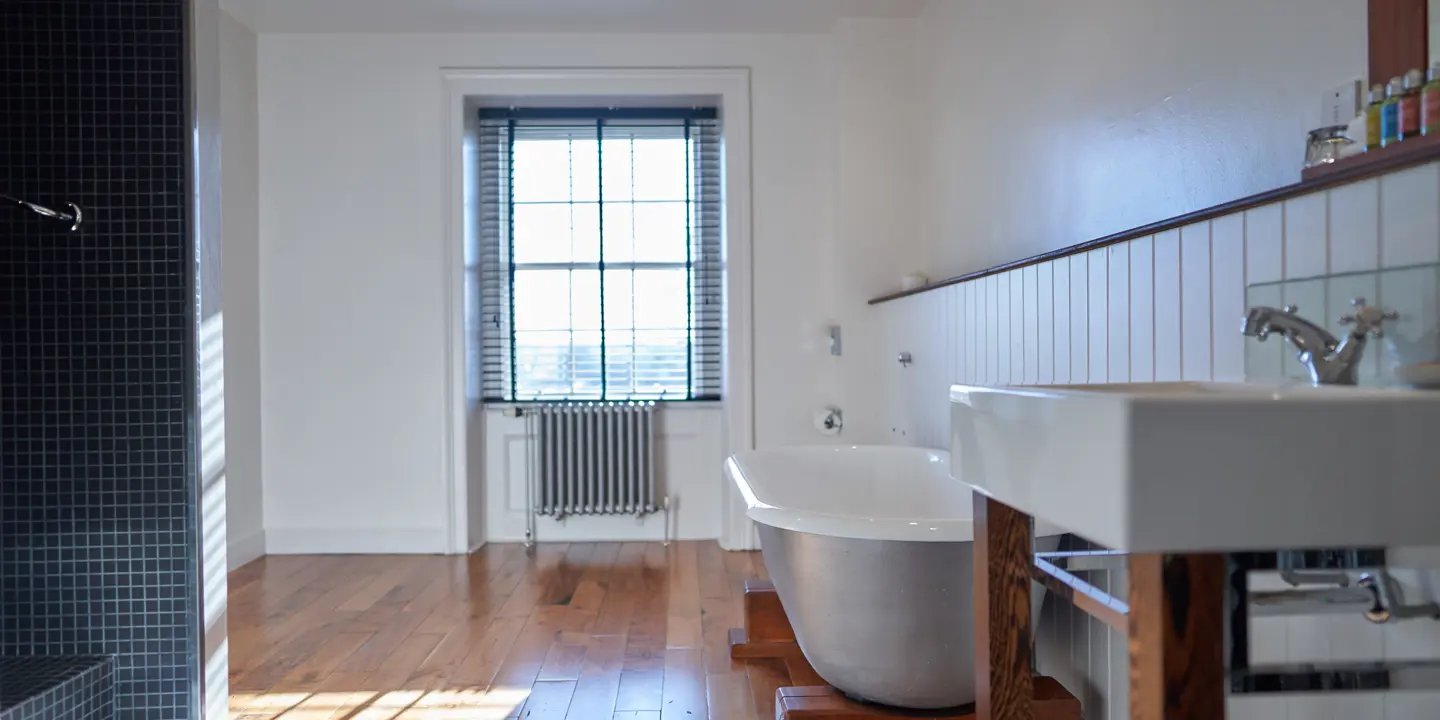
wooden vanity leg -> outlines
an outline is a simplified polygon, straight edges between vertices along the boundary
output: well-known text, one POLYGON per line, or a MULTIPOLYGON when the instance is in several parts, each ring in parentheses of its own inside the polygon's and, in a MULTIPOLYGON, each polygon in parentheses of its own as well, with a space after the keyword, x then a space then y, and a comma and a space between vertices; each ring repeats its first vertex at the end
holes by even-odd
POLYGON ((974 608, 976 663, 976 720, 1034 720, 1033 700, 1034 694, 1031 657, 1031 567, 1033 563, 1031 544, 1031 517, 1017 510, 977 493, 974 497, 974 608))
POLYGON ((1225 718, 1225 664, 1224 660, 1226 567, 1225 556, 1216 554, 1188 555, 1150 555, 1131 555, 1129 559, 1129 604, 1130 702, 1132 720, 1216 720, 1225 718))

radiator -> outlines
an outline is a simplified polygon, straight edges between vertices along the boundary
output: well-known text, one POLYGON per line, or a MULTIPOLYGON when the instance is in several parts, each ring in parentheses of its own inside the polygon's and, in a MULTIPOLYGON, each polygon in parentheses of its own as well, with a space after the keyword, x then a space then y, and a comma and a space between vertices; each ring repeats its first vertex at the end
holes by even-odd
POLYGON ((655 458, 655 403, 577 403, 542 405, 526 409, 527 435, 530 439, 531 514, 561 519, 575 515, 647 515, 663 509, 669 503, 657 496, 655 458))

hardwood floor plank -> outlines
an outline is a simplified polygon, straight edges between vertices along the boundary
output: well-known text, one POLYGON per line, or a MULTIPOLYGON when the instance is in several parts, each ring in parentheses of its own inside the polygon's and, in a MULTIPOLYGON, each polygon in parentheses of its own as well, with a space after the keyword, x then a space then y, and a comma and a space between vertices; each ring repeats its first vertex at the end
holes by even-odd
POLYGON ((662 720, 694 720, 708 717, 708 705, 706 697, 706 678, 702 651, 694 648, 682 649, 667 649, 662 692, 662 720))
POLYGON ((647 547, 640 571, 638 592, 635 597, 635 609, 628 630, 625 670, 663 670, 666 644, 668 592, 667 567, 665 549, 657 543, 647 547))
POLYGON ((668 589, 668 601, 666 643, 667 648, 695 648, 702 646, 701 599, 699 584, 698 555, 695 542, 676 542, 669 548, 668 589))
POLYGON ((458 668, 451 674, 448 685, 452 687, 483 690, 489 688, 504 659, 519 636, 528 618, 513 617, 497 618, 486 628, 482 637, 475 643, 458 668))
POLYGON ((491 683, 491 689, 529 688, 534 684, 558 629, 559 623, 566 609, 564 606, 542 605, 535 608, 522 629, 519 636, 510 649, 491 683))
POLYGON ((627 670, 622 671, 614 711, 616 712, 646 710, 658 711, 662 709, 663 696, 664 670, 627 670))
POLYGON ((737 600, 730 598, 707 598, 702 600, 702 622, 704 666, 707 674, 711 675, 739 673, 744 674, 746 670, 743 662, 731 660, 729 633, 731 629, 743 626, 743 618, 736 609, 737 600))
POLYGON ((729 598, 732 594, 724 558, 724 551, 715 542, 702 542, 697 549, 697 565, 699 589, 702 600, 707 599, 720 599, 729 598))
POLYGON ((577 682, 576 691, 566 720, 608 720, 614 712, 624 660, 625 637, 621 635, 589 637, 584 667, 577 682))
POLYGON ((522 708, 518 711, 517 716, 526 720, 565 720, 575 689, 576 683, 572 681, 542 681, 536 682, 522 708))
POLYGON ((588 649, 586 645, 555 642, 551 646, 544 660, 536 681, 551 681, 578 680, 584 665, 585 657, 588 649))
POLYGON ((774 659, 757 659, 747 661, 748 674, 756 718, 766 719, 775 717, 775 696, 778 689, 789 685, 789 677, 784 660, 774 659))
POLYGON ((779 667, 755 669, 728 659, 728 629, 742 624, 739 599, 744 580, 759 576, 754 555, 725 553, 713 542, 677 542, 667 549, 656 543, 587 543, 539 545, 530 552, 518 545, 488 545, 468 557, 374 556, 289 556, 264 558, 232 573, 230 613, 232 718, 250 720, 413 720, 417 718, 499 720, 525 713, 528 717, 573 720, 756 720, 758 685, 769 686, 779 667))
POLYGON ((712 675, 707 677, 707 702, 709 710, 709 720, 770 720, 772 716, 757 719, 748 677, 745 672, 725 675, 712 675))

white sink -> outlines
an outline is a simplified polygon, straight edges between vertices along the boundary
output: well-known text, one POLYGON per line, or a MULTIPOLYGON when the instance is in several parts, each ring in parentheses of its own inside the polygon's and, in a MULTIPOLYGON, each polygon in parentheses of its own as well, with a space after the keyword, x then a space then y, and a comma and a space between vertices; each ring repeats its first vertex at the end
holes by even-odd
POLYGON ((1019 388, 952 387, 952 474, 999 501, 1109 547, 1134 552, 1224 551, 1440 544, 1440 393, 1335 387, 1163 383, 1019 388))

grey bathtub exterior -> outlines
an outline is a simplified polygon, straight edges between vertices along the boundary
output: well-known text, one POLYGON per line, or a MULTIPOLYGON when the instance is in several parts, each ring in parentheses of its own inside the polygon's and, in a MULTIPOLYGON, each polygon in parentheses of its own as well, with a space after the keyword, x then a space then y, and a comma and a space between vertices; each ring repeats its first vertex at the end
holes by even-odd
POLYGON ((830 537, 776 528, 758 523, 765 563, 807 660, 828 683, 857 699, 903 708, 926 709, 952 708, 975 701, 973 617, 973 543, 864 540, 830 537))

